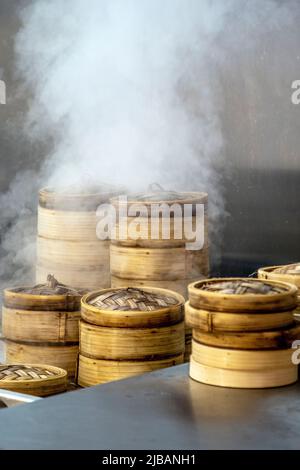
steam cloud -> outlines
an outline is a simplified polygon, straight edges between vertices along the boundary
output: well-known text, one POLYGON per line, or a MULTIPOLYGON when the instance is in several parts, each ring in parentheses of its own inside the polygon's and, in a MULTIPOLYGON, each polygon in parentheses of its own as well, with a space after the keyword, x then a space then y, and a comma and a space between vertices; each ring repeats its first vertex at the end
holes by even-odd
POLYGON ((10 275, 13 282, 28 282, 34 263, 36 192, 38 187, 44 185, 96 185, 100 182, 126 185, 131 190, 145 190, 150 183, 158 182, 167 189, 208 191, 210 200, 210 213, 213 239, 216 247, 225 209, 223 197, 222 176, 224 169, 224 141, 221 121, 223 108, 221 75, 231 54, 244 54, 246 48, 255 48, 259 41, 260 35, 286 26, 292 19, 292 9, 275 0, 223 0, 53 0, 36 0, 21 11, 22 26, 16 39, 16 67, 30 99, 23 132, 33 143, 50 142, 50 150, 38 173, 30 172, 17 176, 8 193, 1 196, 0 203, 6 215, 1 222, 2 233, 9 226, 2 242, 3 258, 1 275, 5 282, 10 275))

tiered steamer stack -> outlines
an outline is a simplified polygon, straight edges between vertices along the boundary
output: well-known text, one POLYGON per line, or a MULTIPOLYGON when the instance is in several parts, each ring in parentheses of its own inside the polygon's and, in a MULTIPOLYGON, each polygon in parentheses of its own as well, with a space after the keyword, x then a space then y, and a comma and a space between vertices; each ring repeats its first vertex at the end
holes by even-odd
POLYGON ((84 292, 61 285, 50 275, 47 284, 30 287, 24 287, 5 289, 4 294, 2 314, 2 327, 6 345, 6 363, 48 364, 67 370, 70 379, 75 376, 79 345, 80 300, 84 292))
POLYGON ((86 295, 82 300, 82 318, 80 326, 80 351, 78 373, 78 384, 82 386, 88 386, 120 379, 179 364, 183 362, 184 346, 184 298, 178 294, 164 289, 144 288, 143 290, 132 288, 126 289, 108 289, 86 295))
POLYGON ((53 190, 49 188, 42 189, 39 193, 38 223, 37 258, 37 282, 43 282, 48 273, 52 273, 66 285, 90 288, 104 288, 110 286, 109 258, 109 241, 98 239, 96 231, 98 219, 96 212, 100 204, 107 203, 112 196, 117 195, 117 191, 107 186, 103 186, 99 190, 82 192, 74 189, 58 190, 53 190))
POLYGON ((295 286, 279 282, 234 278, 232 279, 213 279, 194 283, 189 286, 189 300, 186 304, 186 319, 193 329, 192 354, 190 368, 190 376, 197 381, 217 386, 241 388, 266 388, 287 385, 296 381, 298 373, 297 366, 293 364, 291 344, 294 340, 300 337, 300 323, 295 320, 293 313, 297 303, 297 290, 295 286))
MULTIPOLYGON (((128 197, 126 202, 114 197, 111 201, 115 208, 118 217, 116 231, 111 240, 110 263, 112 287, 123 287, 134 286, 139 287, 150 286, 170 289, 186 297, 188 284, 196 279, 205 278, 209 275, 209 249, 208 232, 207 193, 179 193, 172 191, 164 191, 159 189, 146 194, 139 194, 128 197), (186 239, 184 219, 171 212, 171 218, 168 211, 175 203, 186 217, 185 222, 190 221, 194 230, 196 225, 196 209, 198 204, 204 208, 204 220, 197 221, 204 224, 204 244, 201 249, 191 250, 186 249, 186 243, 195 241, 186 239), (134 220, 131 209, 142 207, 145 211, 140 214, 139 221, 140 236, 136 239, 131 238, 127 229, 134 220), (166 213, 161 213, 157 216, 151 217, 153 207, 164 205, 167 209, 166 213), (170 233, 167 239, 164 238, 163 227, 169 225, 170 233), (119 217, 127 215, 127 223, 122 226, 119 217), (191 211, 190 218, 185 212, 186 205, 190 205, 191 211), (153 230, 158 226, 157 238, 153 239, 153 230), (181 226, 181 233, 178 238, 177 228, 181 226)), ((191 336, 191 330, 186 328, 186 358, 190 356, 191 336)))
POLYGON ((293 264, 281 266, 276 266, 260 268, 258 271, 258 277, 261 279, 267 279, 275 281, 287 282, 288 283, 293 284, 297 287, 298 291, 298 307, 295 312, 295 314, 300 315, 300 263, 293 264))
POLYGON ((66 371, 56 367, 45 365, 11 364, 6 365, 0 364, 0 389, 10 390, 10 391, 43 397, 59 393, 66 392, 68 383, 66 371))

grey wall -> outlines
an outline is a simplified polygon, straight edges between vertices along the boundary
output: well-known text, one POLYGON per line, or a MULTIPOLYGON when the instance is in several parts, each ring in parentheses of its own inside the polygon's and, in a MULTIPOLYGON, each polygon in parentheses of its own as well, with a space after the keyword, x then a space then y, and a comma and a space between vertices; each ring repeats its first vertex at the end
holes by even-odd
MULTIPOLYGON (((262 263, 273 264, 300 260, 299 246, 300 222, 299 218, 300 184, 300 160, 299 156, 300 140, 299 124, 300 106, 291 105, 291 81, 300 78, 300 32, 298 27, 300 16, 300 6, 299 2, 299 19, 295 18, 295 27, 266 38, 254 53, 245 50, 244 54, 233 55, 225 68, 220 70, 221 89, 223 100, 222 124, 226 143, 223 167, 217 170, 224 173, 224 191, 228 216, 222 231, 223 246, 221 266, 215 266, 216 272, 237 274, 242 272, 249 273, 262 263)), ((0 68, 7 85, 7 106, 0 106, 0 190, 5 191, 15 174, 25 168, 35 168, 41 163, 43 152, 31 144, 17 129, 22 123, 22 113, 26 108, 26 98, 20 92, 20 85, 14 76, 13 57, 13 38, 19 26, 16 12, 27 2, 20 0, 0 0, 0 68)))

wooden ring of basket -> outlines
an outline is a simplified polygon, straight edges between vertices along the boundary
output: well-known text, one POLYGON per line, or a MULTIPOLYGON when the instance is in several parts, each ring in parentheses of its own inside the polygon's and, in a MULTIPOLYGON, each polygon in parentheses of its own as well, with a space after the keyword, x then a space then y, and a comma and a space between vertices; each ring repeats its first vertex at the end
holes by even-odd
POLYGON ((107 382, 124 379, 133 376, 154 371, 160 369, 178 365, 183 363, 183 354, 177 356, 169 357, 157 360, 137 361, 118 361, 108 360, 92 359, 81 355, 79 356, 78 375, 78 384, 83 387, 91 386, 107 382))
POLYGON ((2 332, 5 338, 15 341, 42 342, 55 343, 75 343, 79 341, 79 322, 81 315, 80 311, 74 312, 50 311, 40 311, 32 310, 14 309, 2 307, 2 332))
POLYGON ((7 364, 3 365, 0 365, 0 376, 3 369, 7 369, 7 378, 0 379, 0 388, 26 394, 30 394, 36 396, 46 396, 66 391, 67 387, 67 372, 60 368, 48 365, 34 364, 7 364))
POLYGON ((293 365, 282 369, 276 369, 253 371, 229 370, 216 367, 210 367, 196 362, 191 356, 189 376, 196 381, 211 385, 232 388, 268 388, 284 386, 294 383, 298 380, 298 367, 293 365))
POLYGON ((80 310, 81 295, 62 294, 48 295, 30 294, 21 291, 31 288, 27 287, 20 287, 18 288, 8 288, 4 290, 4 306, 8 308, 38 311, 76 311, 80 310))
POLYGON ((188 286, 190 306, 211 311, 226 312, 265 312, 294 310, 297 305, 297 289, 294 285, 280 282, 257 280, 259 279, 245 278, 215 278, 193 283, 188 286), (226 294, 219 292, 208 291, 200 287, 211 284, 209 285, 225 282, 233 282, 236 281, 244 282, 248 283, 257 282, 267 283, 274 287, 281 288, 283 292, 279 293, 265 295, 261 294, 226 294))
POLYGON ((87 357, 112 360, 142 360, 162 358, 169 356, 179 355, 184 353, 185 346, 184 323, 182 322, 174 325, 155 328, 112 328, 96 326, 80 321, 80 353, 87 357))
POLYGON ((202 344, 192 339, 192 356, 195 361, 204 365, 224 369, 250 371, 277 369, 283 369, 292 365, 292 349, 268 350, 240 350, 224 348, 218 348, 202 344))
POLYGON ((189 301, 185 303, 185 316, 186 322, 190 327, 200 329, 207 332, 217 331, 232 332, 243 332, 269 330, 290 326, 293 324, 294 320, 293 312, 266 313, 235 313, 215 312, 197 309, 191 306, 189 301))
MULTIPOLYGON (((143 291, 154 294, 158 294, 167 296, 177 299, 176 304, 150 311, 131 310, 127 311, 103 309, 89 304, 89 301, 99 295, 111 292, 116 291, 116 288, 104 289, 100 291, 90 293, 82 298, 82 304, 81 313, 82 319, 91 324, 107 327, 134 328, 152 327, 175 324, 181 322, 184 318, 184 298, 175 292, 165 289, 147 287, 143 287, 143 291)), ((121 288, 117 290, 128 290, 125 288, 121 288)))
POLYGON ((270 266, 272 267, 267 267, 259 268, 258 273, 258 278, 267 280, 283 282, 296 285, 297 288, 300 288, 300 272, 299 275, 295 274, 283 273, 273 272, 277 269, 281 267, 282 266, 270 266))
POLYGON ((209 332, 199 329, 193 329, 193 339, 203 344, 210 346, 227 348, 232 349, 255 349, 259 350, 264 349, 282 349, 289 348, 296 339, 300 339, 300 321, 295 321, 290 328, 267 331, 241 332, 232 333, 228 332, 209 332))

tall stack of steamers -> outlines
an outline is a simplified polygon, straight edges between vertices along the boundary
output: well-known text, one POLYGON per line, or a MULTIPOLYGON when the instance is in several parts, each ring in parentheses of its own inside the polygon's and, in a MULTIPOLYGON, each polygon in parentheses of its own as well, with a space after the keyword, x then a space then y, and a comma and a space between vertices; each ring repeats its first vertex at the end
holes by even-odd
POLYGON ((99 188, 87 191, 42 189, 39 193, 36 286, 7 288, 4 293, 3 312, 3 333, 6 344, 6 365, 0 365, 0 387, 44 396, 65 391, 70 380, 83 387, 120 379, 178 364, 190 359, 190 376, 196 381, 225 387, 262 388, 286 385, 297 380, 297 367, 292 361, 292 342, 300 337, 299 306, 300 264, 259 269, 259 279, 209 279, 209 251, 207 193, 179 193, 152 186, 148 193, 117 197, 121 190, 104 185, 99 188), (103 240, 97 231, 97 225, 100 218, 97 214, 98 205, 110 202, 114 210, 115 218, 110 240, 103 240))
POLYGON ((300 337, 300 323, 294 318, 294 312, 297 306, 297 287, 279 282, 236 278, 238 279, 215 279, 197 282, 189 286, 189 300, 186 305, 186 312, 187 322, 193 327, 193 334, 192 353, 190 367, 190 376, 195 380, 209 384, 228 387, 249 388, 263 388, 281 386, 295 382, 298 377, 297 365, 292 362, 292 344, 294 340, 300 337))

